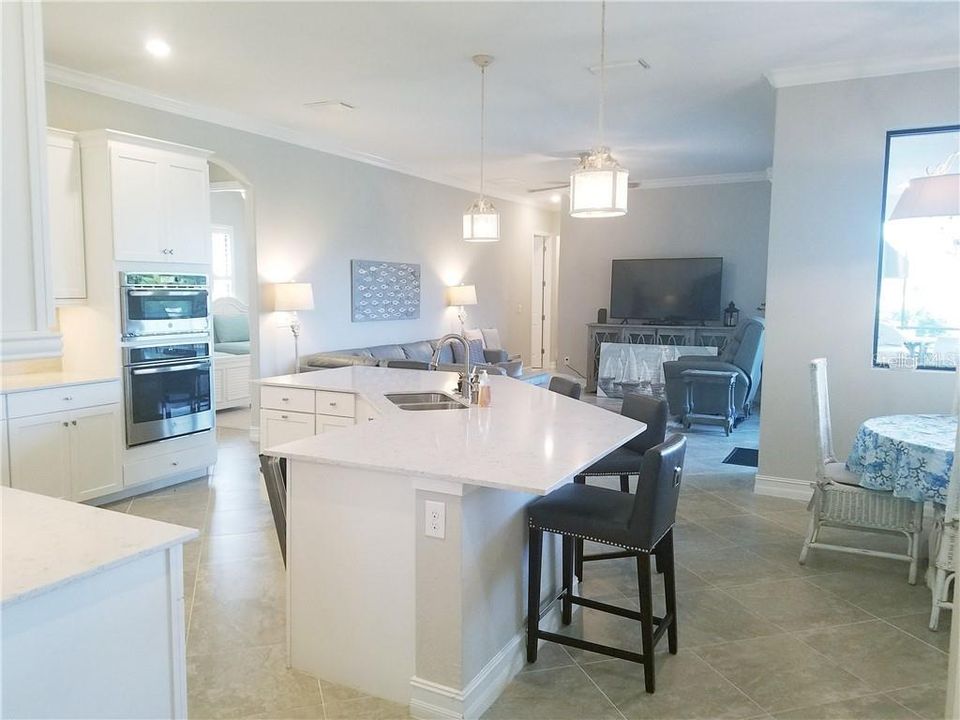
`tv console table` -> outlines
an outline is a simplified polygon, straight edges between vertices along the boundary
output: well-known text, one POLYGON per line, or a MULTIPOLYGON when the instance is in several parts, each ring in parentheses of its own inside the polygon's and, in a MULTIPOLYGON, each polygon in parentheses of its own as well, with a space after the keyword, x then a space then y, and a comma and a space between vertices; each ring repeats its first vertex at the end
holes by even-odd
POLYGON ((660 345, 717 346, 719 355, 735 330, 733 327, 700 325, 652 325, 646 324, 588 323, 587 384, 587 392, 596 392, 600 351, 602 343, 622 343, 660 345))

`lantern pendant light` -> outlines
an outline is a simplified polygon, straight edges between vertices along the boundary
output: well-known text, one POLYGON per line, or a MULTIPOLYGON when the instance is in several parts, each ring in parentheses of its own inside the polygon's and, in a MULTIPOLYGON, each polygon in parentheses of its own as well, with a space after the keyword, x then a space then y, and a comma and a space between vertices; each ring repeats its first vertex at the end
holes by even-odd
POLYGON ((598 118, 599 138, 598 145, 587 154, 581 156, 580 164, 570 175, 570 216, 578 218, 601 218, 623 216, 627 211, 628 171, 620 166, 604 144, 604 113, 606 86, 605 41, 605 23, 606 1, 602 0, 601 7, 600 99, 598 118))
POLYGON ((500 220, 499 213, 491 202, 484 195, 484 126, 485 104, 485 69, 493 61, 493 57, 488 55, 474 55, 472 61, 480 68, 481 74, 480 146, 480 196, 469 207, 463 216, 463 239, 468 242, 495 242, 500 240, 500 220))

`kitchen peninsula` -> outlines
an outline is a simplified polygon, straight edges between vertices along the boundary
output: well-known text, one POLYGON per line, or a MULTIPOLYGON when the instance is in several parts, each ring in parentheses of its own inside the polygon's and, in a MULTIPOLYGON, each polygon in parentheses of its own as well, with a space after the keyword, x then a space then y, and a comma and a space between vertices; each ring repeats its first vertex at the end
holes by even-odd
MULTIPOLYGON (((415 717, 477 717, 490 705, 523 664, 527 502, 570 481, 577 472, 646 429, 642 423, 507 377, 491 377, 493 402, 489 408, 452 406, 457 376, 451 373, 355 366, 261 380, 261 413, 296 419, 311 435, 277 445, 262 441, 266 454, 288 458, 287 509, 288 652, 291 666, 315 676, 409 705, 415 717), (340 417, 343 425, 329 426, 323 417, 340 417)), ((556 594, 558 547, 549 547, 544 554, 556 570, 545 574, 545 603, 556 594)))

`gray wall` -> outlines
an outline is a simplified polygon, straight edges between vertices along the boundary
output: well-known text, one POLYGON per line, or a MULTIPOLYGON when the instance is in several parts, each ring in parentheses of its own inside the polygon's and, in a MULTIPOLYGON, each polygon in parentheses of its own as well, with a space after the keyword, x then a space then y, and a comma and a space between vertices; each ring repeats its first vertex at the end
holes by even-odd
POLYGON ((469 192, 259 136, 48 83, 47 92, 49 125, 78 131, 105 127, 211 149, 250 181, 255 191, 257 262, 263 311, 260 320, 260 372, 265 376, 293 370, 293 345, 289 330, 280 324, 262 284, 290 280, 313 282, 317 310, 302 313, 301 353, 437 336, 457 326, 454 311, 445 307, 443 287, 461 282, 476 284, 480 304, 469 311, 469 325, 499 326, 506 347, 529 357, 529 302, 533 234, 555 232, 556 213, 505 201, 495 202, 501 211, 502 241, 496 244, 467 245, 461 240, 462 213, 474 196, 469 192), (357 258, 421 263, 423 282, 420 320, 351 324, 349 260, 357 258))
POLYGON ((764 371, 759 476, 809 481, 813 472, 814 443, 808 367, 811 358, 828 358, 835 442, 839 455, 848 452, 859 424, 868 417, 886 414, 949 411, 955 378, 948 372, 925 371, 907 372, 871 368, 885 143, 887 130, 956 124, 960 105, 960 74, 956 71, 938 71, 789 88, 778 91, 767 283, 768 330, 764 371))
POLYGON ((709 185, 630 191, 628 214, 622 218, 598 220, 576 220, 562 213, 557 348, 558 367, 567 355, 574 367, 585 373, 587 347, 585 323, 596 321, 598 307, 609 308, 611 260, 618 258, 645 258, 722 256, 724 261, 723 304, 733 300, 744 313, 752 313, 765 296, 770 183, 762 182, 709 185))

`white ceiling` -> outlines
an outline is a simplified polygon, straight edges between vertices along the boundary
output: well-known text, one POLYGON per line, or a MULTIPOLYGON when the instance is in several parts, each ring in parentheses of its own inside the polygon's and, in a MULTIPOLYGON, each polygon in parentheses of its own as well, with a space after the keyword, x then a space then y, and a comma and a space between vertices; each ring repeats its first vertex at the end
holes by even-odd
MULTIPOLYGON (((237 2, 43 3, 47 62, 143 88, 156 94, 248 116, 255 121, 296 131, 326 147, 376 156, 381 163, 462 185, 477 182, 479 74, 469 57, 486 52, 497 58, 487 73, 488 183, 509 196, 567 176, 574 162, 569 157, 595 143, 598 78, 586 69, 599 61, 599 3, 561 2, 343 2, 335 3, 237 2), (143 52, 146 38, 162 36, 174 48, 170 57, 160 62, 143 52), (337 99, 357 106, 352 112, 304 108, 305 101, 337 99)), ((613 69, 608 72, 607 143, 636 180, 764 171, 771 163, 775 92, 763 75, 778 70, 834 64, 861 67, 937 62, 960 55, 957 2, 615 2, 608 5, 608 63, 644 57, 652 69, 613 69)))

